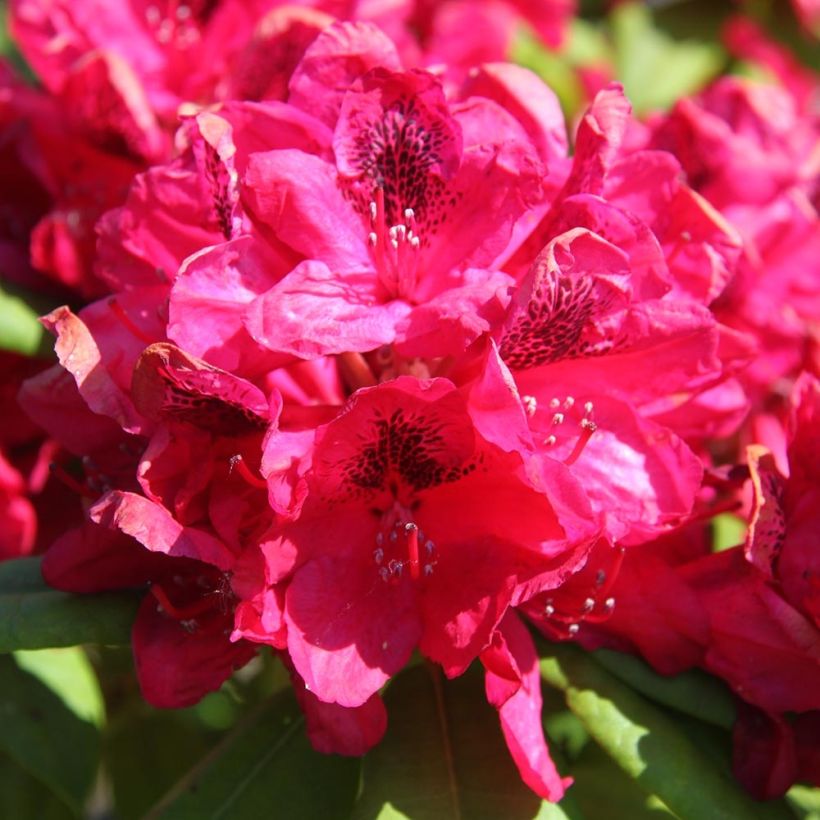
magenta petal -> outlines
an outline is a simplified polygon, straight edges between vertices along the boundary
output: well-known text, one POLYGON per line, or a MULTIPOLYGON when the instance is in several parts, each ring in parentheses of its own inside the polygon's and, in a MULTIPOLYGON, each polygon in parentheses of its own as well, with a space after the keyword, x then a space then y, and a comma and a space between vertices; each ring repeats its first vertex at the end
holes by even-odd
POLYGON ((463 286, 446 290, 412 309, 396 328, 397 348, 403 355, 434 358, 446 355, 456 355, 461 353, 483 333, 488 332, 502 322, 509 302, 509 291, 514 281, 504 273, 470 269, 465 273, 463 286))
POLYGON ((268 251, 269 245, 245 236, 205 250, 187 260, 172 288, 169 305, 168 334, 180 347, 212 364, 242 376, 267 371, 280 362, 253 340, 244 327, 243 319, 246 306, 275 284, 296 262, 296 258, 289 259, 268 251))
POLYGON ((378 66, 393 70, 400 70, 401 64, 394 45, 382 31, 372 24, 363 22, 340 22, 330 26, 309 46, 291 78, 289 102, 298 108, 308 111, 331 127, 335 125, 344 95, 353 80, 378 66))
POLYGON ((336 168, 319 158, 296 150, 274 150, 250 155, 242 192, 253 215, 280 240, 305 257, 322 260, 335 269, 358 269, 370 267, 370 253, 364 242, 366 234, 362 220, 354 211, 337 186, 336 168))
POLYGON ((531 637, 516 615, 509 613, 500 626, 492 647, 486 650, 481 657, 486 669, 486 690, 488 701, 498 709, 503 733, 511 754, 524 782, 540 796, 553 802, 560 801, 573 779, 561 777, 549 755, 541 721, 542 700, 537 656, 531 637), (513 675, 517 671, 518 687, 513 675))
POLYGON ((91 519, 102 525, 122 532, 133 537, 149 550, 173 556, 192 558, 211 564, 223 570, 230 570, 236 560, 232 552, 219 540, 205 531, 180 525, 164 507, 134 493, 117 491, 111 491, 101 498, 91 509, 91 519))
POLYGON ((410 311, 410 306, 399 300, 380 305, 376 297, 376 274, 369 271, 334 273, 322 262, 310 260, 300 264, 278 284, 250 304, 246 316, 246 327, 256 340, 272 351, 291 354, 303 358, 310 358, 349 351, 369 351, 394 340, 396 323, 410 311))
POLYGON ((349 707, 361 706, 394 674, 404 666, 417 642, 421 630, 416 609, 415 592, 409 583, 390 585, 381 581, 368 551, 364 560, 350 553, 338 558, 326 555, 309 561, 298 569, 288 588, 286 598, 286 620, 288 628, 288 650, 297 670, 304 680, 307 689, 323 701, 349 707))

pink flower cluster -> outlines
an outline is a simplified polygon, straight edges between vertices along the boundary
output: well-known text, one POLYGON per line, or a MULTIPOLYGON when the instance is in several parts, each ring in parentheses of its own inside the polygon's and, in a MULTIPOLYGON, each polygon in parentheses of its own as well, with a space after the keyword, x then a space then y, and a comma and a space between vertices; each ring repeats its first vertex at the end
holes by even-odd
POLYGON ((78 593, 133 586, 147 590, 132 633, 137 672, 146 700, 163 708, 193 704, 268 645, 288 666, 316 748, 359 755, 381 739, 388 718, 378 692, 418 652, 453 678, 477 660, 486 670, 486 690, 522 778, 539 796, 558 801, 568 784, 551 762, 541 726, 541 695, 535 646, 525 621, 550 638, 638 651, 665 673, 699 664, 726 679, 777 741, 754 761, 763 768, 778 754, 772 794, 799 777, 818 779, 815 725, 820 711, 820 580, 817 489, 817 128, 784 90, 727 78, 659 119, 638 124, 617 84, 601 90, 579 124, 570 154, 563 115, 552 91, 526 69, 499 62, 442 68, 442 55, 376 14, 377 3, 295 7, 269 3, 115 4, 102 16, 95 3, 17 1, 14 22, 22 49, 53 95, 35 104, 53 106, 79 141, 71 151, 40 145, 51 170, 64 163, 76 181, 36 204, 35 267, 104 297, 76 313, 64 306, 46 317, 60 363, 28 380, 20 398, 32 418, 83 461, 87 520, 55 540, 43 563, 52 585, 78 593), (711 516, 744 501, 752 493, 747 544, 714 554, 703 536, 711 516))

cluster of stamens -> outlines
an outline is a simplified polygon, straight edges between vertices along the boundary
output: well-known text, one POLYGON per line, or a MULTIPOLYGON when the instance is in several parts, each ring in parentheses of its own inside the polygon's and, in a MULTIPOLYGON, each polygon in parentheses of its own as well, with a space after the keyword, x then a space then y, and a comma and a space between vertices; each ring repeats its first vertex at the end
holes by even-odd
MULTIPOLYGON (((569 453, 562 460, 567 465, 572 465, 577 461, 593 434, 599 428, 593 418, 594 406, 592 401, 579 402, 572 396, 566 396, 563 400, 554 396, 548 404, 549 414, 548 433, 541 442, 546 448, 557 448, 570 442, 574 436, 576 440, 569 453)), ((537 403, 535 398, 530 395, 522 398, 528 416, 533 417, 537 411, 537 403)))
POLYGON ((194 20, 194 16, 191 7, 185 4, 177 4, 176 0, 172 0, 166 15, 157 5, 149 5, 145 11, 145 18, 158 43, 165 45, 172 44, 177 47, 186 47, 200 39, 200 32, 194 20))
MULTIPOLYGON (((601 623, 611 616, 615 606, 615 598, 610 593, 621 567, 624 551, 622 547, 612 545, 608 554, 609 566, 605 568, 600 567, 594 570, 587 567, 573 577, 558 591, 544 600, 542 614, 549 628, 557 637, 572 638, 578 634, 582 623, 601 623)), ((600 548, 595 547, 593 553, 600 548)))
POLYGON ((418 271, 421 240, 417 234, 417 227, 414 210, 406 207, 403 212, 404 222, 387 227, 384 193, 382 187, 375 190, 375 199, 369 203, 371 230, 368 236, 368 243, 373 249, 374 260, 380 282, 390 298, 401 297, 409 300, 415 288, 418 271))
POLYGON ((386 583, 397 583, 407 573, 413 581, 432 575, 437 562, 435 556, 436 547, 433 541, 427 537, 414 522, 398 518, 389 526, 383 527, 376 534, 373 559, 378 569, 379 577, 386 583))

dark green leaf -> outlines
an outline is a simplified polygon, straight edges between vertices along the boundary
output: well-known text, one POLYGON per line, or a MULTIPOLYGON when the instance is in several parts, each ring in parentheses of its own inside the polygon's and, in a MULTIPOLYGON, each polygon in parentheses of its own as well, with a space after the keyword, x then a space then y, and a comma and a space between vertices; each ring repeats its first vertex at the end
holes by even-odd
POLYGON ((291 691, 284 691, 245 718, 220 744, 182 779, 147 816, 175 820, 256 820, 261 817, 287 820, 347 818, 356 793, 360 764, 358 759, 319 754, 312 749, 305 733, 304 721, 291 691))
POLYGON ((99 757, 99 736, 94 726, 78 717, 63 704, 62 700, 36 678, 18 667, 11 656, 0 657, 0 750, 53 792, 79 816, 95 775, 99 757))
POLYGON ((733 697, 723 682, 699 670, 692 670, 676 676, 669 677, 658 674, 645 662, 634 656, 607 650, 599 650, 594 655, 595 660, 615 676, 655 702, 668 706, 706 722, 725 729, 731 729, 735 719, 735 709, 733 697))
POLYGON ((546 651, 550 655, 541 662, 542 676, 548 683, 564 692, 568 706, 580 719, 591 736, 629 776, 635 779, 647 793, 657 795, 670 810, 682 820, 735 820, 739 818, 791 818, 791 814, 781 801, 763 805, 750 799, 728 774, 716 768, 713 762, 672 719, 606 671, 589 656, 572 646, 552 644, 546 651))
POLYGON ((138 820, 193 766, 205 755, 216 742, 213 734, 204 732, 190 717, 191 710, 155 710, 139 700, 118 711, 115 719, 104 736, 104 759, 107 773, 111 781, 117 814, 123 820, 138 820))
POLYGON ((0 817, 16 820, 71 820, 74 815, 67 805, 63 802, 39 781, 15 763, 13 759, 0 753, 0 817))
POLYGON ((412 820, 481 820, 568 817, 561 808, 542 801, 523 784, 504 742, 496 712, 486 701, 481 673, 475 668, 456 680, 445 682, 424 665, 405 670, 390 684, 385 697, 390 719, 385 739, 364 758, 362 791, 353 816, 358 820, 366 820, 408 817, 412 820))
POLYGON ((23 649, 38 649, 71 646, 83 643, 127 644, 140 597, 137 593, 109 593, 94 595, 74 595, 53 590, 42 581, 39 570, 39 560, 30 558, 4 562, 0 566, 0 653, 23 649))

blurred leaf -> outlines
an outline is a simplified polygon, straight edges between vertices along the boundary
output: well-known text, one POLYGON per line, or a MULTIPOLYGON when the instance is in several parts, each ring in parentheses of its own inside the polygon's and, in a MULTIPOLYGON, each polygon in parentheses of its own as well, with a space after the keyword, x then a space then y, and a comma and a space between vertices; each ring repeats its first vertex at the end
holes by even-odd
POLYGON ((692 670, 672 677, 660 675, 641 659, 627 654, 608 650, 599 650, 592 655, 596 661, 622 681, 654 701, 724 729, 731 729, 735 719, 735 709, 733 697, 723 682, 699 670, 692 670))
POLYGON ((465 820, 537 818, 562 820, 569 816, 559 807, 542 801, 523 784, 504 741, 496 711, 487 703, 480 671, 475 667, 456 680, 445 682, 424 665, 404 671, 390 685, 385 696, 390 719, 385 739, 364 757, 361 793, 353 814, 356 820, 407 818, 415 820, 447 820, 454 817, 465 820))
POLYGON ((724 51, 717 44, 694 41, 674 41, 654 26, 651 11, 641 3, 632 2, 618 5, 611 13, 610 22, 616 58, 617 77, 621 80, 637 114, 643 114, 653 110, 666 108, 679 98, 695 92, 719 73, 725 61, 724 51))
POLYGON ((793 810, 801 820, 820 820, 820 788, 814 788, 806 786, 796 785, 791 788, 787 793, 786 798, 787 802, 792 806, 793 810))
POLYGON ((562 55, 546 50, 535 35, 531 31, 522 28, 516 34, 510 52, 509 59, 535 72, 554 91, 558 98, 565 115, 569 118, 578 111, 584 100, 584 90, 573 68, 562 55))
POLYGON ((14 657, 18 666, 38 679, 51 689, 76 716, 98 727, 105 723, 105 708, 98 680, 92 666, 83 650, 78 647, 66 648, 15 652, 14 657))
POLYGON ((304 721, 291 691, 284 691, 250 714, 211 752, 184 777, 146 817, 154 818, 208 820, 223 818, 233 820, 255 820, 272 815, 293 820, 348 816, 357 788, 360 763, 357 759, 317 753, 311 747, 306 735, 304 721))
POLYGON ((94 779, 99 759, 99 736, 95 728, 70 711, 58 697, 38 679, 19 668, 10 656, 0 657, 0 716, 2 723, 0 734, 0 750, 53 792, 79 816, 94 779))
POLYGON ((117 814, 123 820, 138 820, 194 765, 209 751, 219 737, 206 731, 191 718, 192 709, 176 710, 156 710, 141 701, 135 701, 124 707, 120 706, 104 738, 103 756, 106 770, 111 782, 117 814))
POLYGON ((657 795, 672 812, 683 820, 735 820, 739 818, 792 818, 791 813, 782 801, 774 801, 765 805, 755 802, 727 775, 715 770, 713 763, 662 710, 658 709, 605 670, 588 655, 569 645, 551 644, 547 651, 550 656, 541 661, 542 677, 551 685, 564 691, 568 706, 580 719, 593 738, 615 762, 649 794, 657 795))
POLYGON ((129 592, 88 595, 75 595, 54 590, 47 586, 40 576, 39 558, 25 558, 0 563, 0 653, 23 649, 38 649, 71 646, 83 643, 126 644, 130 641, 130 631, 139 603, 140 594, 129 592))
POLYGON ((719 552, 742 544, 746 536, 747 526, 745 521, 738 516, 731 513, 723 513, 712 519, 713 552, 719 552))
POLYGON ((57 797, 39 781, 17 765, 13 759, 0 753, 0 817, 12 820, 70 820, 75 816, 67 805, 57 797))
POLYGON ((0 314, 3 318, 0 328, 0 349, 9 350, 26 356, 43 355, 50 355, 51 344, 48 335, 38 319, 40 312, 32 303, 33 299, 28 299, 23 291, 12 288, 3 283, 0 287, 0 314))

